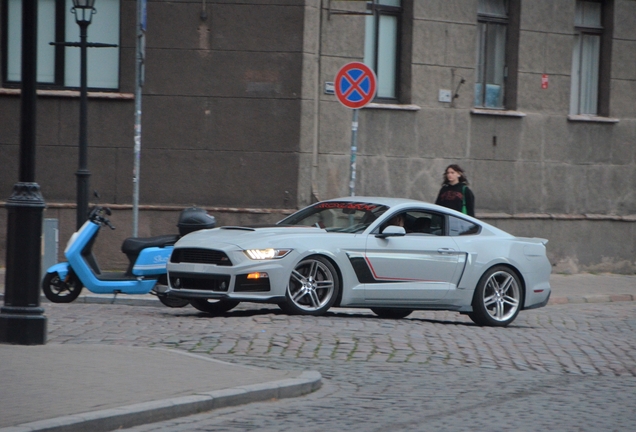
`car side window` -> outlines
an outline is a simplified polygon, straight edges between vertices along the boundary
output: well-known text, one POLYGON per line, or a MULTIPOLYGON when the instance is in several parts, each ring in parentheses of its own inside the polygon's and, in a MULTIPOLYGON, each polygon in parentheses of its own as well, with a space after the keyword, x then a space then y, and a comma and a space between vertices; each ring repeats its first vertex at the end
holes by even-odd
POLYGON ((418 235, 434 235, 441 236, 444 232, 444 220, 443 216, 435 213, 416 211, 406 211, 404 220, 405 220, 404 226, 408 236, 409 234, 418 235))
POLYGON ((461 236, 466 235, 477 234, 480 230, 480 226, 466 220, 452 216, 449 216, 449 236, 461 236))

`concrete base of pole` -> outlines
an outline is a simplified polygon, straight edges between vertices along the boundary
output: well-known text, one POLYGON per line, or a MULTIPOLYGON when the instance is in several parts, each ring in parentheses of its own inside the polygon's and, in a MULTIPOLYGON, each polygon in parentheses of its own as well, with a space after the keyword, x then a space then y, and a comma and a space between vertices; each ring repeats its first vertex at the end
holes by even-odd
POLYGON ((41 345, 46 344, 47 326, 47 318, 43 314, 44 310, 38 307, 32 308, 28 308, 6 307, 0 308, 0 343, 24 345, 41 345))

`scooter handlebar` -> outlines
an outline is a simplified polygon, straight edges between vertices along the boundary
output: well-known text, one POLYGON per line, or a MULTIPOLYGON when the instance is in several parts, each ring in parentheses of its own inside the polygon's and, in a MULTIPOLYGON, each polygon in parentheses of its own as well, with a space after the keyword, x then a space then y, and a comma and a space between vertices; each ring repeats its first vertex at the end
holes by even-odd
POLYGON ((108 218, 104 214, 109 216, 112 214, 110 208, 106 207, 94 206, 89 215, 89 219, 93 221, 107 226, 114 230, 115 228, 110 222, 108 218))

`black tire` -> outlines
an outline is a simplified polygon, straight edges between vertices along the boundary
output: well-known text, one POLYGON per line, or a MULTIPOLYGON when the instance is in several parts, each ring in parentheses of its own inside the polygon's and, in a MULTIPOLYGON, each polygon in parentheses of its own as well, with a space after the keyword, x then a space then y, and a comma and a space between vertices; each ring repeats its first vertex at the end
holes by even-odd
POLYGON ((515 271, 506 266, 496 266, 489 269, 481 278, 475 290, 472 305, 474 311, 468 314, 471 320, 478 325, 482 326, 505 327, 514 321, 522 307, 523 289, 518 276, 515 271))
POLYGON ((83 287, 82 283, 72 271, 69 271, 65 279, 65 280, 60 279, 58 272, 52 273, 47 273, 43 279, 42 284, 42 290, 48 300, 54 303, 69 303, 75 300, 79 295, 83 287))
POLYGON ((394 308, 371 308, 371 311, 379 317, 381 318, 394 319, 401 319, 406 317, 414 311, 412 309, 394 308))
POLYGON ((335 268, 329 260, 321 256, 316 255, 305 258, 297 264, 290 276, 286 291, 286 302, 278 305, 282 310, 289 314, 311 315, 316 316, 324 314, 334 303, 338 296, 340 288, 339 276, 335 268))
POLYGON ((158 277, 157 283, 153 289, 153 291, 158 298, 161 303, 166 306, 172 308, 181 308, 186 306, 190 304, 190 300, 178 298, 172 297, 168 297, 163 293, 164 292, 160 293, 156 290, 158 285, 168 286, 167 274, 163 274, 158 277))
POLYGON ((204 299, 192 299, 188 302, 196 309, 202 312, 205 312, 214 315, 219 315, 224 313, 228 311, 237 306, 241 302, 234 300, 226 300, 204 299))
POLYGON ((164 305, 171 308, 181 308, 186 306, 190 304, 190 301, 185 299, 177 298, 170 298, 165 295, 159 295, 157 296, 160 302, 164 305))

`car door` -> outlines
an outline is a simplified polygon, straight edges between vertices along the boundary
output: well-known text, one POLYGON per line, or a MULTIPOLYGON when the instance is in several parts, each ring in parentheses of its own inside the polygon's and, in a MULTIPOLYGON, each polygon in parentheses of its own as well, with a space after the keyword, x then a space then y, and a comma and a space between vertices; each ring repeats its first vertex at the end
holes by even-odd
MULTIPOLYGON (((365 300, 373 302, 380 300, 386 303, 407 301, 417 303, 437 302, 445 298, 449 291, 455 288, 459 280, 466 261, 466 254, 460 250, 453 237, 447 236, 443 227, 445 218, 441 215, 425 214, 424 217, 433 218, 433 229, 427 223, 429 232, 412 232, 406 225, 407 235, 380 238, 373 234, 369 235, 366 242, 365 259, 371 275, 365 282, 365 300)), ((423 215, 410 212, 406 219, 414 220, 421 219, 423 215)))

